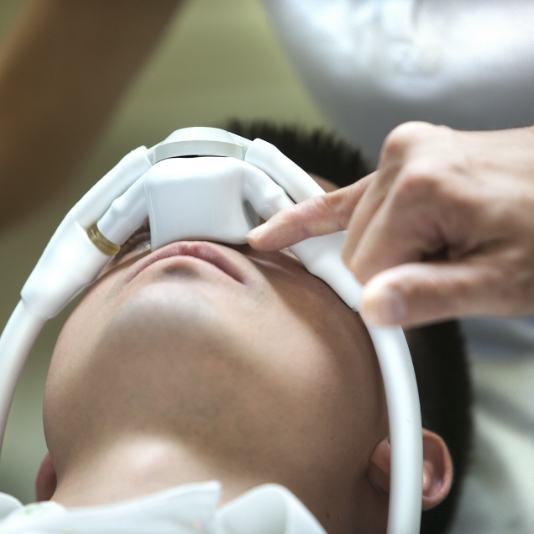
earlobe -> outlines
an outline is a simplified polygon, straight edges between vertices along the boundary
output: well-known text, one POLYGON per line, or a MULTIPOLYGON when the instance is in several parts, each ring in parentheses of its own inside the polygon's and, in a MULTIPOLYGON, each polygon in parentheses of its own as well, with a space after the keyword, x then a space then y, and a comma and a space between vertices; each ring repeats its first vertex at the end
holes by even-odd
MULTIPOLYGON (((440 436, 433 432, 423 429, 423 485, 422 506, 424 511, 436 506, 446 498, 451 488, 453 477, 453 465, 448 447, 440 436)), ((391 451, 388 439, 384 438, 375 448, 370 458, 367 475, 371 486, 377 491, 385 494, 389 493, 391 466, 391 451)))
POLYGON ((450 491, 453 479, 453 465, 449 450, 442 438, 436 433, 423 429, 423 510, 428 510, 438 505, 446 498, 450 491))
POLYGON ((384 438, 375 448, 370 459, 367 474, 372 487, 380 493, 389 494, 390 477, 390 472, 391 452, 388 438, 384 438))
POLYGON ((35 482, 35 492, 37 501, 47 501, 51 499, 56 489, 57 481, 56 474, 50 454, 47 452, 41 463, 35 482))

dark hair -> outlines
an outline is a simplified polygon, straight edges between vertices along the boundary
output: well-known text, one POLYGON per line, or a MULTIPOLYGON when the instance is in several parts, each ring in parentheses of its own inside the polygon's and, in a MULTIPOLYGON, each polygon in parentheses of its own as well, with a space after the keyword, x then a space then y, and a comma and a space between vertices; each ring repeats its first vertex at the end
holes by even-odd
MULTIPOLYGON (((471 412, 472 397, 469 370, 463 339, 458 322, 452 320, 407 330, 406 335, 411 352, 420 395, 423 426, 441 436, 449 447, 454 468, 454 480, 448 497, 440 504, 431 510, 423 512, 421 532, 425 534, 440 534, 445 532, 453 519, 470 455, 473 426, 471 412)), ((265 121, 245 123, 233 120, 222 126, 228 130, 249 139, 261 138, 273 144, 305 170, 327 179, 341 187, 351 184, 370 172, 358 150, 335 135, 322 129, 308 130, 292 126, 278 125, 265 121)))

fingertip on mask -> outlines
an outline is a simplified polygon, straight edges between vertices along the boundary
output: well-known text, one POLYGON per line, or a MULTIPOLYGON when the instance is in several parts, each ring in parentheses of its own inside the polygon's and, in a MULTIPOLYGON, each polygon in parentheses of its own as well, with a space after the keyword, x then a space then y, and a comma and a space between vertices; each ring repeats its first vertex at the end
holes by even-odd
POLYGON ((261 225, 256 227, 249 231, 246 237, 247 241, 256 241, 260 239, 261 239, 261 237, 265 235, 266 231, 266 229, 263 224, 261 225))

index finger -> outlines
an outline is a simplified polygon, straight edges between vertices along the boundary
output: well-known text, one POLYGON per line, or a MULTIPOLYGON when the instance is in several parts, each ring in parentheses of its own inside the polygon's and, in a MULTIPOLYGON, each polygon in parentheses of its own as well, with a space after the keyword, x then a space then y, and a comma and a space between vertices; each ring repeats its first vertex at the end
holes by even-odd
POLYGON ((354 209, 376 173, 372 173, 353 184, 329 193, 308 199, 278 213, 263 224, 252 230, 247 236, 248 243, 255 249, 269 251, 285 248, 310 237, 323 235, 346 229, 354 209))

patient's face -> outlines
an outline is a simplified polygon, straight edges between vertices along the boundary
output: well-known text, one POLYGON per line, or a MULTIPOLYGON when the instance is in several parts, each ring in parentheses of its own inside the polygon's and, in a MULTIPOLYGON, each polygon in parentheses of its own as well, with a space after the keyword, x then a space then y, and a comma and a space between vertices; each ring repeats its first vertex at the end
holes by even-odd
POLYGON ((118 432, 171 432, 196 449, 203 450, 228 465, 268 474, 269 478, 296 490, 317 485, 320 492, 327 486, 348 492, 356 473, 362 474, 375 444, 387 433, 387 428, 381 381, 372 346, 359 316, 350 310, 327 285, 307 272, 299 261, 286 252, 263 253, 244 246, 196 242, 168 245, 154 252, 148 251, 146 238, 115 262, 87 292, 66 323, 57 344, 47 384, 45 418, 50 449, 55 452, 56 470, 61 471, 61 451, 79 450, 115 437, 118 432), (232 265, 232 276, 207 261, 179 254, 203 254, 212 249, 232 265))

